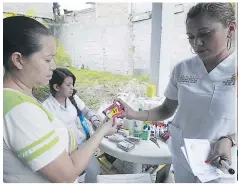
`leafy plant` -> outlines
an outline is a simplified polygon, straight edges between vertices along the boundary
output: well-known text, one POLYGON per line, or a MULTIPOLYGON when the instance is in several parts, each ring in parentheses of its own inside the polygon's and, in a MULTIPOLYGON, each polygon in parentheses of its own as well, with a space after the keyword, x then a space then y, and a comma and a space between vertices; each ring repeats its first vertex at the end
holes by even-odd
POLYGON ((40 101, 41 102, 42 102, 50 95, 50 91, 49 84, 48 86, 36 88, 33 88, 32 92, 34 97, 40 101))
POLYGON ((56 39, 57 48, 56 52, 55 61, 57 66, 59 67, 63 67, 70 66, 72 65, 72 61, 68 54, 65 50, 63 46, 60 42, 59 39, 56 39))
POLYGON ((110 84, 116 84, 120 83, 127 82, 135 78, 137 82, 149 82, 149 76, 138 76, 138 77, 119 75, 121 74, 115 74, 108 72, 102 72, 85 69, 77 69, 73 67, 66 67, 76 76, 77 82, 77 83, 84 84, 88 85, 86 86, 91 86, 101 84, 99 85, 110 84))
POLYGON ((13 12, 5 12, 7 13, 3 13, 3 18, 5 18, 14 16, 18 16, 18 14, 13 12))

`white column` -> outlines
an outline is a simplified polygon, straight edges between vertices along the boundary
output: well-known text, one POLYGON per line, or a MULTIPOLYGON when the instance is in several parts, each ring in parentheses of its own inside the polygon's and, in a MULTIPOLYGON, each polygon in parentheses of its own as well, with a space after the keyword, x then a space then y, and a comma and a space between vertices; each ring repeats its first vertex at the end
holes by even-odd
POLYGON ((152 84, 156 84, 157 86, 157 94, 158 96, 163 95, 164 92, 167 86, 170 76, 170 58, 171 54, 170 52, 172 40, 171 39, 171 30, 173 26, 174 10, 174 4, 170 3, 153 3, 152 6, 152 26, 151 47, 151 51, 150 74, 150 83, 152 84))
MULTIPOLYGON (((153 84, 158 85, 159 81, 159 77, 160 59, 160 52, 161 38, 161 34, 162 16, 162 3, 152 3, 152 18, 151 27, 152 25, 151 32, 151 39, 150 64, 150 84, 153 84)), ((158 86, 157 87, 158 89, 158 86)), ((158 93, 158 90, 157 91, 158 93)))

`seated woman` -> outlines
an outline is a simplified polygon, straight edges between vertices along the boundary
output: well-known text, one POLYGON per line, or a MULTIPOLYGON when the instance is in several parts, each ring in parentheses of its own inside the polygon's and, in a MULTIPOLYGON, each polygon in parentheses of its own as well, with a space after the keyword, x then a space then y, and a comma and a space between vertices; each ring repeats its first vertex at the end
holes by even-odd
MULTIPOLYGON (((76 95, 76 91, 74 88, 76 78, 68 69, 62 68, 58 68, 53 71, 53 75, 50 81, 50 90, 51 94, 43 103, 44 107, 65 124, 68 129, 69 133, 71 136, 71 144, 69 145, 70 149, 69 151, 73 151, 77 149, 83 145, 86 141, 93 133, 93 128, 96 129, 100 123, 99 119, 95 113, 87 107, 83 101, 76 95)), ((93 156, 86 170, 85 182, 90 183, 96 182, 97 175, 101 174, 100 173, 100 166, 95 156, 93 156)))
POLYGON ((33 88, 48 85, 49 81, 52 77, 53 72, 56 68, 54 57, 56 54, 56 42, 50 31, 43 25, 37 21, 31 18, 23 16, 14 16, 3 19, 3 64, 5 71, 3 81, 3 177, 4 183, 55 183, 78 182, 78 176, 87 168, 90 161, 104 136, 107 136, 115 133, 117 129, 117 124, 112 118, 101 125, 80 150, 75 150, 75 140, 72 140, 64 123, 55 117, 43 107, 41 103, 35 99, 32 93, 33 88))

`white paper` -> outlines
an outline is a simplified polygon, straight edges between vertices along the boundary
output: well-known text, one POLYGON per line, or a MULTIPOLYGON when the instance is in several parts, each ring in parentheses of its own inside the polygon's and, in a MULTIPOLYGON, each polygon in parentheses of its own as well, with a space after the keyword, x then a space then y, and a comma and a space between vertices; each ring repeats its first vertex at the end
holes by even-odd
POLYGON ((189 162, 185 148, 186 147, 181 147, 181 149, 189 165, 189 162))
POLYGON ((218 178, 221 177, 222 172, 218 169, 210 164, 206 164, 205 161, 206 161, 211 149, 210 144, 211 143, 207 140, 201 139, 184 139, 185 144, 185 148, 181 148, 195 176, 197 176, 201 182, 207 182, 218 178))
POLYGON ((185 147, 190 165, 194 172, 195 173, 201 173, 205 171, 215 170, 214 169, 216 168, 209 164, 206 164, 205 161, 206 161, 208 156, 211 149, 210 144, 208 140, 196 139, 184 139, 185 143, 185 147))
MULTIPOLYGON (((195 175, 199 178, 199 180, 202 182, 206 182, 216 179, 220 177, 218 173, 211 172, 213 173, 208 173, 204 175, 204 173, 199 174, 199 173, 195 175)), ((188 163, 189 164, 190 164, 188 158, 185 147, 181 147, 181 149, 188 163)))
POLYGON ((204 172, 200 174, 196 174, 196 175, 198 178, 202 183, 212 181, 217 179, 221 177, 222 173, 222 172, 218 170, 213 170, 215 171, 210 171, 204 172))

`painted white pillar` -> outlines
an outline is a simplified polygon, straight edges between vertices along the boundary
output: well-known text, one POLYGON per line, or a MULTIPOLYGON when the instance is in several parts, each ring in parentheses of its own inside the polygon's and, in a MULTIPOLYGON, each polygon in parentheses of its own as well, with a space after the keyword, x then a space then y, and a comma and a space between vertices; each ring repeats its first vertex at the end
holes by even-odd
POLYGON ((157 85, 157 95, 158 93, 159 74, 160 62, 160 53, 161 39, 161 35, 162 17, 162 3, 152 3, 152 16, 151 27, 152 25, 151 32, 151 37, 150 64, 150 84, 154 84, 157 85))
POLYGON ((173 28, 174 10, 174 4, 170 3, 153 3, 152 6, 152 25, 151 46, 150 69, 150 83, 152 84, 156 84, 157 86, 157 94, 158 96, 163 95, 169 81, 170 75, 170 58, 171 54, 170 52, 172 40, 171 39, 171 32, 167 30, 171 30, 173 28))

